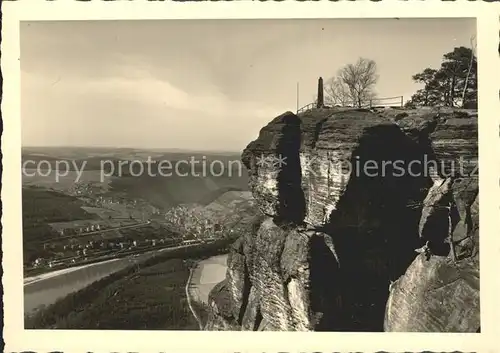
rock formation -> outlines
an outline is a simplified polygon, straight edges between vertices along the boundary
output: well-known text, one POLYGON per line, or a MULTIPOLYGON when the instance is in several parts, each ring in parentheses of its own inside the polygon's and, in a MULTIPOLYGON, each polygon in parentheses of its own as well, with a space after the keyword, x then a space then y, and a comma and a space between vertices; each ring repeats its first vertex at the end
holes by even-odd
POLYGON ((210 295, 210 315, 206 330, 393 331, 446 331, 475 332, 479 330, 478 199, 477 156, 477 114, 473 111, 453 109, 389 109, 373 110, 332 108, 311 110, 298 115, 288 112, 277 117, 261 130, 258 138, 244 149, 242 160, 249 171, 249 186, 262 215, 249 234, 244 234, 233 246, 229 256, 226 279, 215 287, 210 295))

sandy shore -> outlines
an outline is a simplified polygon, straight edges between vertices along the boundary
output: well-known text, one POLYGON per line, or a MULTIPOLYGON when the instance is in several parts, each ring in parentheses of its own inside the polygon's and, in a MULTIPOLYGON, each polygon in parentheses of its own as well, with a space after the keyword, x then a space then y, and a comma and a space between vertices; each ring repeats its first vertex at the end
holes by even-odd
POLYGON ((226 266, 227 259, 227 255, 219 255, 199 262, 193 272, 189 286, 189 292, 193 300, 207 304, 208 304, 208 296, 212 288, 226 277, 227 264, 226 266))

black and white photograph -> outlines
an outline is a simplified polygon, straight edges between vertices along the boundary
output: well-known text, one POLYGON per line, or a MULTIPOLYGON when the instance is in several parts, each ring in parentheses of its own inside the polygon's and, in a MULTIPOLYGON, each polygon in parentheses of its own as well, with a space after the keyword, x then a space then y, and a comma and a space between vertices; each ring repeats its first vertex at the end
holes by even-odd
POLYGON ((376 18, 372 19, 321 19, 25 21, 20 23, 23 308, 25 329, 381 332, 480 332, 478 153, 478 66, 476 18, 376 18))

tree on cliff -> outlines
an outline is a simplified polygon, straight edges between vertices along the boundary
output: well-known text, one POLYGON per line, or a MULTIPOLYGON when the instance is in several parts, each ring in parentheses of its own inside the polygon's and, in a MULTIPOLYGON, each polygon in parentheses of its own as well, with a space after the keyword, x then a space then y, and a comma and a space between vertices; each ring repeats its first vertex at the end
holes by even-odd
POLYGON ((347 88, 354 106, 360 108, 368 103, 372 99, 375 97, 374 87, 378 80, 377 67, 374 60, 363 58, 359 58, 355 64, 349 64, 340 69, 338 74, 338 78, 343 85, 347 88))
MULTIPOLYGON (((329 79, 325 85, 324 92, 324 102, 330 106, 355 107, 359 108, 369 104, 370 100, 374 99, 376 96, 374 89, 375 85, 378 81, 378 77, 376 64, 374 60, 363 58, 359 58, 355 64, 349 64, 345 66, 338 71, 337 75, 329 79)), ((317 94, 314 98, 314 103, 317 104, 317 94)))
POLYGON ((414 75, 412 78, 415 82, 423 84, 423 88, 417 91, 406 104, 408 106, 441 106, 473 108, 477 106, 477 59, 474 53, 474 49, 473 39, 471 39, 472 48, 461 47, 457 47, 451 52, 444 54, 442 63, 439 69, 435 69, 427 68, 421 72, 414 75))
POLYGON ((352 106, 354 101, 346 84, 338 77, 334 77, 329 79, 325 86, 325 104, 333 106, 337 105, 343 107, 348 106, 352 106))

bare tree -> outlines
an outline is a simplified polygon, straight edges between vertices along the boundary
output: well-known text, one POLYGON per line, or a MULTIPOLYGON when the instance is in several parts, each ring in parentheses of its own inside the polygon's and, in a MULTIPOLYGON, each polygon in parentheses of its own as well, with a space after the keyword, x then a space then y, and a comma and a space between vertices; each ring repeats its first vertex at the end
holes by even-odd
POLYGON ((368 101, 372 100, 375 96, 374 87, 378 80, 378 77, 376 64, 374 60, 363 58, 359 58, 355 64, 349 64, 340 69, 338 74, 338 78, 347 88, 354 105, 358 107, 362 107, 368 101))
POLYGON ((473 36, 470 38, 471 48, 471 56, 469 60, 469 64, 467 74, 466 76, 462 94, 462 105, 466 104, 465 103, 465 99, 468 87, 469 79, 471 72, 472 66, 474 61, 476 48, 477 48, 476 38, 477 37, 473 36))
POLYGON ((354 97, 351 95, 349 87, 338 77, 333 77, 326 83, 325 88, 325 104, 333 106, 340 106, 345 107, 355 105, 354 97))

